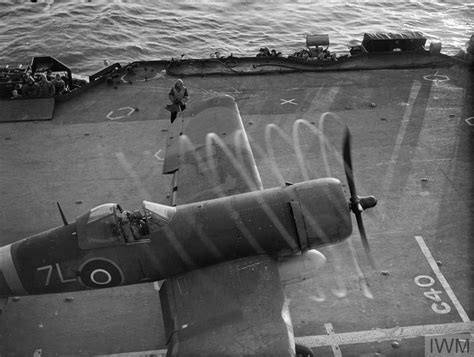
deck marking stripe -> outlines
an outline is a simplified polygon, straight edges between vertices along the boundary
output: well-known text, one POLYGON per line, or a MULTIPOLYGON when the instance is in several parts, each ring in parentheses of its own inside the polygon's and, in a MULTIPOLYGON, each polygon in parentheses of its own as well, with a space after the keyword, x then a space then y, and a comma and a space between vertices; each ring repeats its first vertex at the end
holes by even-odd
POLYGON ((443 335, 474 331, 474 323, 470 322, 460 322, 456 323, 439 324, 399 327, 384 329, 379 329, 335 334, 297 337, 295 339, 296 343, 302 344, 311 348, 335 345, 344 345, 395 340, 421 337, 429 335, 443 335))
POLYGON ((156 152, 153 156, 159 161, 164 161, 164 158, 161 157, 160 154, 162 151, 162 149, 160 149, 160 150, 156 152))
POLYGON ((415 80, 412 85, 408 100, 405 111, 402 118, 397 136, 391 156, 389 160, 386 164, 388 164, 382 186, 383 190, 387 192, 390 181, 394 180, 395 172, 395 166, 399 157, 400 152, 402 144, 406 134, 407 128, 412 112, 413 107, 418 95, 421 88, 421 82, 415 80))
POLYGON ((415 80, 412 86, 409 96, 405 112, 404 113, 393 151, 390 160, 391 163, 395 163, 398 158, 401 146, 406 133, 407 127, 410 120, 411 115, 414 104, 418 96, 419 92, 421 88, 421 84, 419 81, 415 80))
POLYGON ((14 264, 11 252, 11 244, 5 245, 7 246, 0 247, 0 270, 3 274, 8 286, 13 293, 17 294, 26 295, 27 291, 25 290, 19 277, 16 269, 14 264))
POLYGON ((467 314, 457 298, 454 293, 444 276, 441 272, 436 262, 430 252, 424 241, 423 237, 419 236, 415 236, 415 238, 427 260, 432 269, 435 274, 456 308, 461 318, 465 322, 469 322, 470 320, 467 314))
POLYGON ((280 99, 281 102, 280 105, 290 104, 295 105, 299 105, 294 101, 297 99, 293 98, 289 100, 284 99, 280 99))
MULTIPOLYGON (((147 76, 146 80, 145 78, 141 79, 135 79, 131 82, 144 82, 149 81, 155 79, 164 78, 166 77, 162 74, 159 73, 154 76, 149 78, 147 76)), ((121 76, 120 79, 123 83, 129 83, 129 80, 125 80, 125 76, 128 74, 125 74, 121 76)))
MULTIPOLYGON (((464 333, 468 332, 473 334, 474 330, 474 322, 459 322, 457 323, 438 324, 398 327, 383 329, 378 329, 335 334, 295 337, 295 342, 313 348, 336 345, 345 345, 362 343, 379 342, 393 340, 398 340, 421 337, 431 335, 442 335, 464 333)), ((134 352, 104 355, 96 355, 103 357, 145 356, 154 354, 161 357, 166 355, 166 348, 161 350, 134 352)))
MULTIPOLYGON (((342 354, 340 348, 338 344, 331 344, 331 348, 335 357, 342 357, 342 354)), ((325 323, 324 325, 327 333, 329 334, 327 335, 333 335, 334 333, 333 325, 330 323, 325 323)))

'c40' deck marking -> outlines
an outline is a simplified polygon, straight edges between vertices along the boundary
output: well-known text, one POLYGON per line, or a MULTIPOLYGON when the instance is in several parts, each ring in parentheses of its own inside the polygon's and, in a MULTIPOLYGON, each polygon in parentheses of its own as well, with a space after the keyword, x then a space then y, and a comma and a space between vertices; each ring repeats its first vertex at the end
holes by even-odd
POLYGON ((423 237, 419 236, 415 236, 415 238, 433 271, 436 275, 441 284, 450 298, 453 304, 457 310, 463 322, 469 322, 470 320, 467 314, 457 298, 454 293, 444 276, 441 272, 436 262, 430 252, 424 241, 423 237))

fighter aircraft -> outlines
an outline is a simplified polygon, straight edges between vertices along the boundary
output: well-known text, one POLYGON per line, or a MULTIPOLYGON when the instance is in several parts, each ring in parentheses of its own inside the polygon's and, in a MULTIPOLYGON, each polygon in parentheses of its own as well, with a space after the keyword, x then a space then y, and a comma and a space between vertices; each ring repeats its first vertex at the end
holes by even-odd
POLYGON ((204 355, 295 355, 294 336, 282 284, 312 277, 326 259, 317 247, 343 241, 352 234, 350 211, 355 213, 362 240, 366 249, 370 254, 361 216, 362 211, 377 204, 374 197, 358 197, 352 172, 349 130, 345 134, 343 149, 346 176, 351 195, 349 201, 345 196, 341 182, 335 178, 315 179, 268 189, 264 189, 237 105, 231 96, 217 96, 194 105, 184 120, 176 120, 170 128, 163 173, 173 175, 169 205, 143 201, 143 211, 127 211, 118 204, 108 203, 95 207, 69 224, 61 210, 64 225, 0 248, 0 296, 4 297, 95 289, 164 280, 160 293, 169 356, 204 355))

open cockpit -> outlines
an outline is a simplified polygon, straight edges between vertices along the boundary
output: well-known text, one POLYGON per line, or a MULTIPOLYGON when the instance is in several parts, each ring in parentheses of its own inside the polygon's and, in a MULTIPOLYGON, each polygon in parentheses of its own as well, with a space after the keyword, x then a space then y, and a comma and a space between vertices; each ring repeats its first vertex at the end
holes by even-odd
POLYGON ((139 210, 130 211, 122 208, 120 204, 113 203, 109 203, 98 206, 76 219, 78 242, 81 249, 90 249, 150 241, 151 233, 160 230, 168 224, 176 212, 176 208, 152 202, 143 201, 143 212, 139 210))

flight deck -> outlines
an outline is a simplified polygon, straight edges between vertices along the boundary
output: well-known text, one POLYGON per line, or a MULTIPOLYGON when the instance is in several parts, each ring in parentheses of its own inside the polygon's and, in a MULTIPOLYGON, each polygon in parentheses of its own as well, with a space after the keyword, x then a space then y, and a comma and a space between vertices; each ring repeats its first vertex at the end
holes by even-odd
MULTIPOLYGON (((344 242, 321 249, 328 260, 314 279, 285 286, 296 341, 312 348, 317 356, 418 356, 424 353, 425 335, 473 333, 473 272, 472 211, 474 84, 471 70, 466 66, 453 65, 430 68, 359 70, 250 75, 192 76, 182 77, 190 95, 189 106, 216 94, 231 95, 237 102, 265 188, 321 177, 337 177, 347 188, 341 154, 344 128, 348 126, 352 134, 353 167, 359 194, 377 196, 378 205, 363 215, 375 266, 371 266, 364 252, 354 218, 352 236, 344 242)), ((143 200, 167 204, 170 200, 171 178, 161 174, 169 127, 168 92, 178 77, 167 74, 160 62, 141 62, 111 82, 103 82, 64 102, 56 102, 52 120, 0 123, 1 244, 5 245, 62 224, 56 203, 60 203, 66 217, 71 220, 97 205, 114 201, 132 209, 140 209, 143 200)), ((23 356, 41 352, 43 356, 90 355, 163 355, 166 347, 159 296, 159 282, 81 292, 11 298, 0 319, 0 354, 7 356, 23 356)), ((185 110, 178 120, 187 120, 185 110)))

